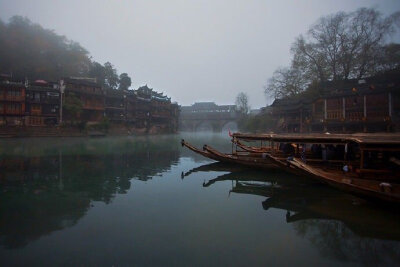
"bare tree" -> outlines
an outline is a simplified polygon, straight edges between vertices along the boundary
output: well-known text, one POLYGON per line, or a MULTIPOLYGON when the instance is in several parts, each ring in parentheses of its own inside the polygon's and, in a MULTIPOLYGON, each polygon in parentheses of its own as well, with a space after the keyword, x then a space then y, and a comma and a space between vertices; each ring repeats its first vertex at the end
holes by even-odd
POLYGON ((339 80, 353 78, 361 78, 369 75, 373 75, 379 68, 377 58, 386 40, 394 31, 400 15, 397 13, 385 18, 375 9, 363 8, 351 13, 341 12, 321 18, 309 29, 306 38, 302 36, 298 37, 292 46, 293 60, 293 65, 299 68, 312 79, 317 77, 319 81, 334 80, 339 80))
POLYGON ((281 98, 293 96, 305 90, 307 85, 307 81, 303 78, 305 77, 301 71, 296 68, 292 67, 290 68, 279 68, 274 72, 272 77, 268 80, 268 84, 264 88, 266 94, 275 98, 281 98))
POLYGON ((246 93, 240 92, 237 96, 235 101, 236 107, 238 112, 243 115, 247 115, 250 111, 250 107, 248 101, 248 97, 246 93))
POLYGON ((325 80, 327 75, 326 72, 327 72, 326 61, 324 55, 317 50, 317 46, 311 43, 307 43, 304 37, 301 34, 296 40, 292 46, 291 50, 293 55, 292 65, 296 68, 301 69, 304 74, 311 80, 316 79, 323 81, 325 80))
POLYGON ((396 26, 400 28, 400 11, 384 18, 376 9, 362 8, 350 13, 341 12, 320 18, 309 30, 305 36, 300 35, 292 45, 291 50, 293 56, 290 68, 280 68, 275 71, 264 88, 267 95, 277 98, 281 98, 295 95, 305 90, 310 83, 332 80, 345 80, 353 78, 361 78, 374 75, 378 72, 399 67, 400 50, 399 44, 386 44, 387 38, 395 32, 396 26))
POLYGON ((400 44, 398 44, 392 43, 380 48, 380 53, 379 51, 377 59, 378 63, 378 71, 383 72, 395 69, 400 68, 400 44))

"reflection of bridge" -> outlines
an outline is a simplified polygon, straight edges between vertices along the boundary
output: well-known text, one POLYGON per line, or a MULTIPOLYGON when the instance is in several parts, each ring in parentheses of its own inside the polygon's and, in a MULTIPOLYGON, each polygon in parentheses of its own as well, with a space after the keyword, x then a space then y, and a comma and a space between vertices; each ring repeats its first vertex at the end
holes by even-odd
POLYGON ((237 114, 236 110, 235 105, 217 105, 213 102, 201 102, 193 104, 192 106, 181 106, 180 123, 180 131, 209 131, 220 132, 226 129, 237 130, 237 114))

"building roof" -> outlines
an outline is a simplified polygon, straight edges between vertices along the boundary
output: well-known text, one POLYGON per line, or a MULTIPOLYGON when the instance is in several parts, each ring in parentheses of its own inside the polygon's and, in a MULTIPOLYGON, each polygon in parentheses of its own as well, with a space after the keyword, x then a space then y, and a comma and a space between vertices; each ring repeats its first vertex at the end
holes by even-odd
POLYGON ((15 82, 3 81, 5 82, 0 82, 0 87, 8 87, 21 88, 25 88, 25 84, 21 82, 15 82))
POLYGON ((328 143, 335 144, 343 144, 347 143, 352 142, 358 143, 364 145, 391 145, 396 146, 400 149, 400 134, 380 133, 375 134, 371 133, 342 134, 274 134, 250 134, 234 133, 233 138, 252 141, 259 140, 294 143, 317 143, 324 144, 328 143))
POLYGON ((105 92, 106 97, 123 98, 125 94, 127 93, 121 90, 113 89, 111 89, 108 88, 104 90, 105 92))
POLYGON ((279 99, 275 99, 271 106, 272 107, 281 107, 287 109, 296 109, 303 105, 311 103, 320 98, 332 98, 354 96, 376 94, 400 89, 400 70, 392 70, 379 75, 363 79, 354 79, 338 81, 329 81, 318 84, 319 89, 317 94, 311 95, 305 93, 290 97, 279 99))

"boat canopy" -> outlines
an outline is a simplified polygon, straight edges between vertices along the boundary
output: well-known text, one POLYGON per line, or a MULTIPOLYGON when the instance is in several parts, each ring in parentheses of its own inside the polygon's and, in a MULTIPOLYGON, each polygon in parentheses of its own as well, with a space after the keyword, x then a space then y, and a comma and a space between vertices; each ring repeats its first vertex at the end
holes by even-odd
POLYGON ((266 141, 279 142, 302 143, 334 144, 358 143, 361 146, 382 146, 382 148, 389 147, 393 149, 400 149, 400 134, 375 134, 371 133, 365 134, 360 133, 354 134, 285 134, 253 134, 233 133, 231 138, 247 141, 266 141))

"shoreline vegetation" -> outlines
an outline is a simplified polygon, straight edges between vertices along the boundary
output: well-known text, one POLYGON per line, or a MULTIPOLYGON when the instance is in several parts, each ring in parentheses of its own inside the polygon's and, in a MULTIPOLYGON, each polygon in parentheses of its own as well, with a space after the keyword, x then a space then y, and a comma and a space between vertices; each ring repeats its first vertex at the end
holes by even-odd
POLYGON ((78 43, 32 22, 27 18, 19 16, 12 16, 8 23, 0 22, 0 91, 0 137, 29 136, 87 136, 173 133, 177 131, 179 108, 177 103, 171 102, 171 98, 145 85, 134 90, 131 86, 131 77, 126 73, 118 74, 116 68, 109 62, 101 64, 93 60, 89 52, 78 43))
POLYGON ((44 28, 40 25, 32 22, 27 17, 17 16, 12 16, 7 23, 0 20, 0 62, 0 74, 6 74, 11 75, 14 81, 36 80, 57 81, 65 77, 85 77, 94 78, 101 87, 107 89, 114 89, 127 90, 131 85, 131 78, 126 72, 119 74, 117 70, 112 63, 108 62, 102 64, 92 59, 89 51, 77 42, 69 39, 65 36, 59 35, 53 30, 44 28))

